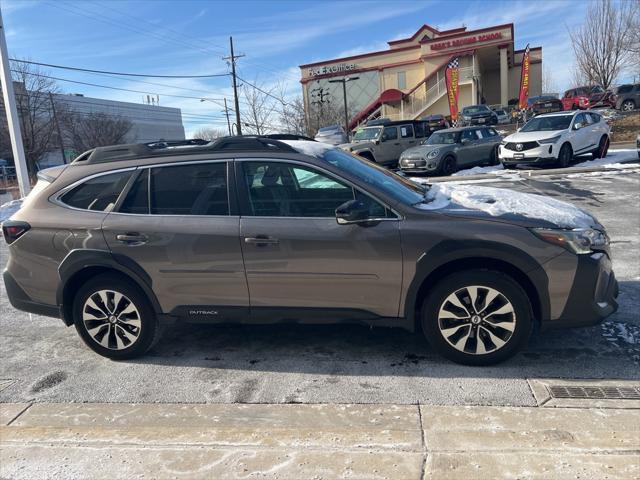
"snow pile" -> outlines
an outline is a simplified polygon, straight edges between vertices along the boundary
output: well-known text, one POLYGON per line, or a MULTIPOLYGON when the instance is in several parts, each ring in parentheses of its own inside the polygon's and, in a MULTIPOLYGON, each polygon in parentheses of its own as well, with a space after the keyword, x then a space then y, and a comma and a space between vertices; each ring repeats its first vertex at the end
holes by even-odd
POLYGON ((463 176, 479 174, 488 173, 494 174, 498 175, 505 172, 504 166, 500 165, 493 166, 486 166, 484 167, 476 166, 472 168, 461 170, 453 174, 453 176, 463 176))
POLYGON ((289 145, 299 152, 307 155, 314 156, 320 158, 324 155, 326 151, 337 148, 335 146, 328 144, 320 142, 304 140, 280 140, 289 145))
POLYGON ((19 210, 22 205, 23 199, 16 199, 18 200, 13 200, 6 203, 0 206, 0 223, 1 223, 10 218, 13 214, 19 210))
POLYGON ((620 168, 620 161, 625 160, 631 160, 638 159, 637 149, 610 149, 605 158, 598 159, 580 162, 574 165, 576 167, 589 167, 606 166, 609 168, 620 168))
POLYGON ((585 212, 570 204, 551 198, 538 195, 517 192, 512 190, 471 185, 449 184, 434 184, 425 195, 425 203, 419 204, 418 208, 429 210, 443 209, 451 204, 469 209, 483 211, 492 216, 499 216, 507 214, 523 215, 528 218, 539 219, 553 223, 562 228, 572 228, 589 227, 595 223, 593 218, 585 212))

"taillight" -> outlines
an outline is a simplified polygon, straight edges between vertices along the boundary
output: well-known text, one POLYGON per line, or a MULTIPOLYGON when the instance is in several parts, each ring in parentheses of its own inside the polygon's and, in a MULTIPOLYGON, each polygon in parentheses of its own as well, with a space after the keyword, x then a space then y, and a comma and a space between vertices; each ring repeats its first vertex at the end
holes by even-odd
POLYGON ((2 224, 2 229, 5 240, 7 244, 11 244, 27 232, 31 228, 29 224, 25 222, 15 221, 7 221, 2 224))

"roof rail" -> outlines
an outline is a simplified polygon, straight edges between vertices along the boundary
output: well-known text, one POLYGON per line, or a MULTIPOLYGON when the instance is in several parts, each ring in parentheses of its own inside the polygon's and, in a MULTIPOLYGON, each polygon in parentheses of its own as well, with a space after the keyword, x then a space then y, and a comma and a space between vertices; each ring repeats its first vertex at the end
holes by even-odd
POLYGON ((163 140, 153 142, 137 144, 125 144, 101 147, 97 147, 80 155, 73 163, 90 164, 130 160, 141 158, 150 158, 225 151, 277 151, 293 153, 298 153, 292 146, 275 139, 258 136, 232 136, 222 138, 209 142, 200 139, 167 141, 163 140))

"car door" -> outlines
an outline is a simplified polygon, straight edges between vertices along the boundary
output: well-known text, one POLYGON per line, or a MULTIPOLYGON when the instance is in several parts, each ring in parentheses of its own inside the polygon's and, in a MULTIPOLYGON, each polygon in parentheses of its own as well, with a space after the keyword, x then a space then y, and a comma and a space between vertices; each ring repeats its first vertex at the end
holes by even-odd
POLYGON ((572 142, 574 154, 579 155, 589 148, 590 144, 590 126, 585 113, 579 113, 574 118, 572 125, 573 133, 574 133, 572 142), (576 130, 578 124, 580 128, 576 130))
POLYGON ((396 126, 388 126, 383 129, 382 139, 383 139, 378 147, 378 151, 380 151, 382 155, 376 155, 376 161, 379 163, 391 163, 397 160, 400 156, 402 149, 398 134, 398 130, 396 126))
POLYGON ((472 129, 466 129, 461 132, 459 145, 456 152, 457 156, 457 163, 459 167, 463 167, 468 166, 476 162, 477 157, 478 137, 475 131, 477 130, 470 128, 472 129))
POLYGON ((235 202, 230 202, 229 183, 228 161, 200 161, 196 162, 140 168, 136 179, 131 183, 122 203, 104 219, 102 229, 108 245, 116 259, 125 262, 135 262, 149 277, 158 300, 164 311, 186 316, 196 320, 231 318, 248 315, 249 299, 239 239, 240 220, 235 202))
POLYGON ((235 161, 241 205, 240 235, 250 296, 252 317, 259 318, 263 315, 282 318, 339 320, 349 318, 397 317, 401 287, 402 265, 398 216, 382 204, 329 172, 293 161, 243 159, 235 161), (380 219, 368 225, 356 224, 341 225, 336 222, 335 208, 354 197, 369 205, 370 216, 380 219))
POLYGON ((398 159, 403 151, 416 145, 417 144, 416 139, 414 135, 414 127, 410 123, 406 125, 400 125, 399 127, 401 147, 398 155, 398 159))

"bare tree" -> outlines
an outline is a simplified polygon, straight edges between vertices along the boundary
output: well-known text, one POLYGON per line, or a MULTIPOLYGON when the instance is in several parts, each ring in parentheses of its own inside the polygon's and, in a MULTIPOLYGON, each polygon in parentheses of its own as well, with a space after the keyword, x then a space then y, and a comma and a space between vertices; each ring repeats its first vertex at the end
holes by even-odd
POLYGON ((279 103, 274 94, 276 87, 268 88, 261 84, 256 80, 253 85, 245 84, 242 88, 242 94, 244 101, 244 107, 241 111, 241 120, 243 129, 250 133, 260 135, 265 134, 274 129, 275 118, 279 103))
POLYGON ((573 47, 576 58, 577 67, 588 83, 597 84, 606 89, 612 86, 622 70, 633 62, 633 49, 638 47, 638 32, 633 30, 638 24, 637 18, 640 11, 640 4, 635 0, 623 0, 615 3, 611 0, 593 0, 589 6, 585 18, 584 24, 570 32, 573 47))
POLYGON ((296 98, 285 103, 282 103, 279 113, 279 120, 285 133, 288 133, 302 135, 308 135, 307 126, 306 115, 304 107, 304 103, 302 97, 296 97, 296 98))
POLYGON ((132 123, 127 119, 123 117, 110 115, 101 112, 89 113, 71 112, 64 117, 63 124, 66 137, 66 143, 72 147, 76 154, 80 154, 95 147, 119 144, 124 143, 127 135, 132 127, 132 123))
MULTIPOLYGON (((63 115, 66 110, 65 106, 56 101, 53 94, 59 91, 58 87, 54 80, 48 77, 47 73, 37 66, 19 61, 11 61, 12 76, 15 86, 16 105, 20 122, 28 172, 31 177, 38 171, 37 163, 45 153, 61 145, 52 113, 52 102, 58 114, 63 115)), ((2 148, 8 139, 8 126, 3 123, 0 133, 2 148)))
POLYGON ((542 93, 557 93, 557 84, 554 79, 552 71, 547 67, 543 65, 542 72, 542 93))
POLYGON ((211 141, 223 137, 228 136, 228 131, 223 129, 215 128, 206 127, 196 130, 193 134, 193 139, 199 139, 211 141))

